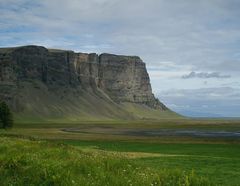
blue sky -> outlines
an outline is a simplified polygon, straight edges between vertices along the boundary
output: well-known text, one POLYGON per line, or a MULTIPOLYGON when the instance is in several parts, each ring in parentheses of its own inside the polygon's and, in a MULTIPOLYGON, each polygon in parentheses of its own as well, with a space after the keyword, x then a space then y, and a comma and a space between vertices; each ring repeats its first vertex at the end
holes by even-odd
POLYGON ((105 52, 130 55, 139 55, 145 62, 149 72, 153 90, 156 96, 169 107, 178 112, 189 115, 206 116, 240 116, 240 14, 240 0, 203 0, 199 1, 187 0, 93 0, 43 0, 39 1, 27 0, 0 0, 0 47, 34 44, 54 48, 70 49, 83 52, 105 52))

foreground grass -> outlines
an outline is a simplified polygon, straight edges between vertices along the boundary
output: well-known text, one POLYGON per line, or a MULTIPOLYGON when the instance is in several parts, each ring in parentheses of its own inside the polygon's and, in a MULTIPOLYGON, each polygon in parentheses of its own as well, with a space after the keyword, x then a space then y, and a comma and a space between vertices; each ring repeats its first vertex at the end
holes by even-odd
POLYGON ((166 143, 154 143, 132 142, 127 142, 111 141, 113 142, 105 141, 88 141, 70 140, 66 140, 63 142, 69 144, 83 148, 93 148, 107 151, 124 152, 138 152, 151 153, 155 154, 155 156, 138 159, 135 160, 136 163, 153 168, 159 170, 165 169, 170 171, 172 170, 179 169, 189 174, 190 174, 193 169, 197 175, 204 177, 209 179, 217 185, 221 185, 234 186, 240 185, 239 181, 240 175, 240 144, 196 144, 166 143))
POLYGON ((118 186, 135 185, 139 186, 154 185, 173 185, 171 186, 182 185, 188 186, 193 185, 212 185, 206 178, 198 177, 193 173, 188 174, 182 171, 175 170, 159 169, 157 170, 138 164, 136 160, 130 159, 120 154, 114 154, 103 151, 86 152, 71 146, 58 143, 42 141, 33 141, 26 139, 4 137, 0 137, 0 181, 1 185, 68 185, 100 185, 114 185, 118 186))
POLYGON ((239 185, 240 169, 240 143, 239 138, 202 138, 169 136, 161 137, 152 137, 121 135, 114 135, 110 132, 118 131, 124 129, 169 129, 215 131, 240 131, 240 122, 236 120, 163 120, 161 121, 100 121, 76 123, 17 123, 13 129, 9 130, 0 130, 0 185, 115 185, 150 185, 156 183, 158 185, 210 185, 209 179, 215 185, 220 185, 235 186, 239 185), (87 132, 65 132, 61 130, 64 128, 82 128, 87 132), (34 139, 49 140, 53 140, 54 142, 24 140, 22 137, 26 138, 33 137, 34 139), (108 133, 102 133, 102 129, 112 130, 108 133), (68 145, 60 145, 59 142, 68 145))

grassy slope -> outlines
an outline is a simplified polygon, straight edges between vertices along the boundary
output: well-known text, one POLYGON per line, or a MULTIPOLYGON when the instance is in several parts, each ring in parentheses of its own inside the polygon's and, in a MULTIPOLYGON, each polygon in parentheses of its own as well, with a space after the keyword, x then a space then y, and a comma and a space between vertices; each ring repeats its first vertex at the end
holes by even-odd
POLYGON ((127 157, 121 157, 121 155, 108 153, 103 151, 85 152, 75 148, 61 144, 51 143, 43 141, 32 141, 24 139, 20 139, 5 137, 0 137, 0 182, 2 186, 9 185, 78 185, 93 185, 97 186, 110 185, 122 186, 131 185, 141 186, 150 185, 170 185, 174 186, 181 185, 210 185, 210 182, 206 179, 195 176, 193 173, 187 174, 181 171, 173 170, 156 170, 137 164, 137 160, 128 160, 127 157))
POLYGON ((128 103, 122 104, 120 105, 113 102, 106 96, 98 91, 93 92, 92 90, 87 91, 87 92, 80 89, 71 89, 62 87, 59 91, 49 91, 47 87, 40 82, 35 81, 31 81, 22 83, 23 88, 18 94, 20 103, 24 109, 23 111, 20 107, 15 117, 18 123, 37 123, 41 122, 50 123, 72 123, 82 121, 109 121, 125 119, 125 120, 140 119, 144 118, 145 119, 150 118, 154 119, 169 118, 181 118, 178 115, 170 111, 162 111, 151 109, 148 107, 136 104, 128 103))
POLYGON ((174 112, 170 110, 166 111, 161 111, 149 108, 149 107, 133 103, 123 103, 122 106, 124 109, 125 110, 132 114, 137 116, 139 118, 148 120, 149 119, 157 120, 170 119, 172 120, 177 119, 183 119, 185 118, 181 116, 174 112))
POLYGON ((21 102, 24 106, 25 110, 16 115, 16 118, 18 122, 57 122, 75 122, 81 120, 89 120, 90 117, 93 120, 108 120, 115 119, 118 117, 122 117, 131 118, 132 116, 125 111, 119 109, 117 105, 105 99, 101 99, 92 93, 79 90, 77 91, 73 89, 71 90, 62 88, 61 90, 55 93, 48 90, 46 86, 40 83, 33 82, 36 83, 35 88, 31 82, 24 84, 25 88, 21 92, 21 102))

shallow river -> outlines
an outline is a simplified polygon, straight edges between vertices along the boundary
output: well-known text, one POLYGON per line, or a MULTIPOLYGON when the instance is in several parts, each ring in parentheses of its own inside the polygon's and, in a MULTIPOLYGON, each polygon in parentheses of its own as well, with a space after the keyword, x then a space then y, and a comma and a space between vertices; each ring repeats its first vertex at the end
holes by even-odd
POLYGON ((221 137, 228 138, 240 138, 240 131, 233 131, 235 132, 227 131, 214 131, 194 130, 181 130, 161 129, 150 129, 152 130, 146 129, 119 129, 100 127, 96 127, 98 128, 92 127, 94 128, 66 128, 62 130, 65 132, 84 133, 88 133, 95 134, 93 133, 104 134, 120 135, 139 136, 150 136, 154 137, 167 136, 182 136, 203 137, 208 137, 217 138, 221 137))

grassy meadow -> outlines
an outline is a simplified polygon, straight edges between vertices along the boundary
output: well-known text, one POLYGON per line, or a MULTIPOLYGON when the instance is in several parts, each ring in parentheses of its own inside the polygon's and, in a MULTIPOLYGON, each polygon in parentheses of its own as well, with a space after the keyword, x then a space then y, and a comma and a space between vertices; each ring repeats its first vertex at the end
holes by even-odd
POLYGON ((154 120, 134 121, 105 121, 61 123, 56 122, 46 123, 23 123, 16 123, 14 129, 0 130, 0 183, 3 185, 125 185, 173 185, 171 186, 179 185, 224 185, 231 186, 240 185, 240 138, 218 138, 183 136, 157 136, 129 135, 115 133, 118 131, 158 129, 177 130, 220 131, 240 131, 240 122, 236 120, 193 120, 189 119, 175 120, 166 120, 159 121, 154 120), (72 132, 63 131, 69 129, 79 129, 72 132))

